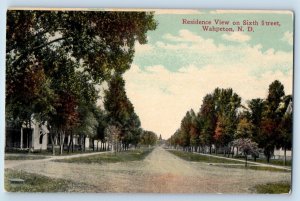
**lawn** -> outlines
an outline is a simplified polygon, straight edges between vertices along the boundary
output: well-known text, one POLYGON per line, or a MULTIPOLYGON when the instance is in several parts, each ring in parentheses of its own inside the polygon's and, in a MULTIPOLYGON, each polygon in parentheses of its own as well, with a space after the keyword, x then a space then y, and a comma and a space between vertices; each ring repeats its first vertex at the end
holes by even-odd
POLYGON ((61 179, 54 179, 44 176, 36 174, 24 172, 25 171, 19 171, 7 169, 5 169, 5 180, 4 182, 5 190, 9 192, 70 192, 77 191, 75 192, 81 191, 83 192, 88 190, 91 187, 84 184, 76 183, 67 180, 61 179), (11 184, 9 180, 13 178, 17 178, 25 180, 24 184, 11 184))
POLYGON ((186 152, 174 150, 167 150, 171 153, 185 160, 190 161, 198 162, 215 163, 226 163, 243 164, 243 162, 229 160, 221 158, 216 158, 212 156, 207 156, 194 153, 190 152, 186 152))
POLYGON ((5 160, 36 160, 48 158, 44 156, 32 155, 21 154, 19 155, 7 155, 5 156, 5 160))
POLYGON ((199 162, 211 163, 211 164, 219 167, 232 168, 248 169, 257 170, 267 171, 278 172, 292 172, 289 170, 281 169, 272 167, 260 166, 249 165, 249 163, 247 167, 244 166, 245 162, 244 162, 229 160, 225 158, 218 158, 211 156, 196 154, 197 153, 186 152, 174 150, 167 150, 171 153, 183 159, 188 161, 199 162), (238 165, 233 165, 233 164, 237 164, 238 165), (216 163, 218 164, 213 164, 216 163))
MULTIPOLYGON (((277 165, 284 166, 284 163, 282 159, 281 160, 279 159, 270 159, 270 163, 267 163, 266 159, 257 159, 256 162, 267 164, 277 165)), ((292 160, 287 160, 286 162, 286 166, 290 166, 291 168, 292 164, 292 160)), ((253 161, 255 160, 251 160, 249 161, 253 161)))
POLYGON ((113 163, 118 162, 135 161, 142 160, 154 149, 137 149, 133 150, 130 150, 122 152, 114 153, 106 153, 97 155, 80 157, 67 159, 61 159, 55 160, 55 162, 59 162, 76 163, 113 163))
MULTIPOLYGON (((269 164, 266 159, 261 158, 257 158, 256 161, 252 158, 248 158, 248 161, 253 162, 263 163, 264 164, 268 164, 275 165, 284 166, 284 162, 283 159, 272 159, 271 157, 269 164)), ((287 160, 286 162, 286 166, 288 167, 292 166, 292 160, 287 160)), ((244 158, 245 157, 240 155, 238 156, 234 156, 235 159, 239 159, 243 160, 244 158)), ((217 156, 225 157, 224 156, 224 154, 217 154, 217 156)))
POLYGON ((289 170, 276 168, 274 167, 268 167, 264 166, 250 165, 248 163, 248 165, 246 168, 245 165, 224 165, 220 164, 222 165, 214 165, 220 167, 235 168, 244 169, 259 170, 264 171, 281 172, 292 172, 289 170))
POLYGON ((280 183, 271 183, 256 185, 253 190, 256 192, 254 193, 265 194, 278 194, 289 193, 291 188, 291 187, 290 183, 284 182, 280 183))

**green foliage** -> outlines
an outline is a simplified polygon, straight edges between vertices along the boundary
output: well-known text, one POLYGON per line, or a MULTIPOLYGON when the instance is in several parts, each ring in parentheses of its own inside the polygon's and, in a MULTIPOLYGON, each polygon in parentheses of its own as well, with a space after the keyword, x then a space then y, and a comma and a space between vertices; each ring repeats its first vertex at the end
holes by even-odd
POLYGON ((239 123, 238 123, 236 132, 235 139, 242 138, 252 138, 253 132, 254 131, 254 127, 252 123, 246 118, 241 118, 243 119, 240 119, 239 123))
MULTIPOLYGON (((135 43, 145 44, 147 40, 146 33, 150 30, 154 30, 157 25, 151 12, 120 12, 98 11, 56 11, 8 10, 7 15, 6 74, 6 116, 9 126, 20 127, 25 123, 29 128, 33 118, 42 124, 46 122, 51 133, 51 139, 60 137, 61 143, 65 135, 75 129, 77 134, 85 133, 91 137, 104 140, 104 127, 112 120, 122 125, 122 133, 127 136, 126 141, 136 143, 140 132, 140 123, 131 103, 126 96, 124 88, 124 81, 121 76, 124 72, 130 68, 134 54, 135 43), (109 107, 106 103, 107 114, 102 115, 97 112, 96 105, 98 94, 97 86, 103 82, 111 80, 111 90, 117 89, 120 96, 115 99, 116 104, 109 107), (116 88, 112 87, 113 83, 122 87, 116 88)), ((112 96, 116 91, 111 91, 112 96)))
POLYGON ((200 110, 199 115, 198 119, 199 118, 202 124, 200 130, 200 139, 203 144, 211 146, 214 142, 214 137, 213 139, 214 132, 216 128, 216 124, 217 118, 215 109, 215 105, 214 96, 211 94, 207 94, 204 98, 200 110))
MULTIPOLYGON (((269 85, 268 95, 265 100, 258 98, 247 101, 247 107, 241 105, 241 99, 231 88, 227 89, 216 88, 211 94, 207 94, 204 98, 198 115, 195 115, 194 111, 188 111, 182 121, 179 129, 167 140, 168 144, 174 147, 180 146, 189 151, 192 146, 196 152, 199 147, 201 149, 197 151, 207 152, 207 148, 211 151, 213 144, 217 153, 218 148, 223 148, 224 154, 232 154, 233 140, 242 139, 248 139, 255 143, 263 150, 268 162, 273 154, 275 148, 283 148, 285 151, 291 147, 292 143, 292 96, 284 96, 284 87, 277 79, 269 85)), ((258 157, 257 148, 255 152, 254 157, 258 157)))
POLYGON ((259 144, 260 144, 261 140, 260 138, 261 136, 261 126, 262 118, 265 106, 265 101, 262 99, 258 98, 256 99, 252 99, 249 101, 248 102, 249 113, 248 119, 251 123, 253 127, 252 138, 253 140, 259 144))
POLYGON ((217 142, 217 144, 226 145, 234 139, 234 135, 236 128, 238 119, 237 116, 237 111, 240 106, 241 102, 241 98, 235 93, 233 91, 231 88, 227 89, 221 89, 217 88, 216 90, 215 88, 214 94, 215 106, 219 124, 218 122, 219 127, 216 128, 216 131, 214 137, 217 142))
POLYGON ((109 83, 108 90, 105 91, 104 104, 105 109, 107 113, 107 122, 111 125, 115 125, 120 128, 120 133, 119 140, 127 146, 131 143, 132 144, 137 145, 140 136, 142 131, 140 127, 141 127, 140 119, 136 114, 133 106, 126 94, 125 87, 125 82, 120 74, 115 74, 112 78, 109 83))
POLYGON ((150 145, 152 146, 156 144, 158 140, 158 137, 154 132, 150 131, 143 131, 140 137, 139 143, 142 145, 150 145))

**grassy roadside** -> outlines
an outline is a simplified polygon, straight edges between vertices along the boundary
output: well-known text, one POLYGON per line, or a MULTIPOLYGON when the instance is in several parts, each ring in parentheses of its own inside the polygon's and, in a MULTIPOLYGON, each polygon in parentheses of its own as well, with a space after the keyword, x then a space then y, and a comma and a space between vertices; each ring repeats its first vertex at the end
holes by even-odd
POLYGON ((222 165, 216 165, 214 166, 229 168, 233 168, 246 169, 257 170, 264 171, 281 172, 292 172, 289 170, 276 168, 274 167, 269 167, 263 166, 251 165, 247 164, 249 165, 246 167, 243 165, 238 165, 240 166, 234 165, 225 165, 227 166, 220 164, 222 165))
POLYGON ((19 171, 7 169, 5 169, 5 173, 4 186, 6 191, 11 192, 87 192, 92 187, 85 184, 78 183, 74 183, 74 182, 62 179, 52 179, 52 178, 36 174, 24 172, 25 171, 19 171), (17 178, 25 180, 24 184, 11 184, 9 180, 12 178, 17 178))
POLYGON ((76 163, 113 163, 118 162, 135 161, 142 160, 154 149, 134 149, 136 150, 131 150, 122 152, 114 153, 107 153, 96 155, 90 156, 76 157, 78 158, 61 159, 55 160, 55 162, 59 162, 76 163))
POLYGON ((274 167, 270 167, 253 165, 249 165, 249 163, 247 167, 244 166, 244 162, 229 160, 225 158, 217 158, 209 156, 197 154, 189 152, 186 152, 174 150, 167 150, 171 153, 185 160, 190 161, 197 162, 214 163, 216 163, 212 165, 226 168, 232 168, 247 169, 264 171, 281 172, 291 172, 290 170, 280 169, 274 167), (233 164, 237 164, 238 165, 233 165, 233 164))
POLYGON ((19 155, 7 155, 5 156, 5 160, 36 160, 48 158, 45 156, 41 156, 31 155, 21 154, 19 155))
MULTIPOLYGON (((269 164, 266 159, 258 158, 254 161, 254 159, 252 158, 248 158, 248 160, 249 162, 256 162, 266 164, 273 165, 284 166, 284 162, 283 159, 272 159, 271 157, 269 164)), ((288 160, 287 159, 285 167, 286 166, 287 167, 291 167, 292 165, 292 160, 288 160)), ((244 156, 235 156, 233 158, 235 159, 239 159, 244 160, 244 156)), ((224 157, 224 154, 217 154, 217 156, 224 157)), ((232 158, 231 156, 230 158, 232 158)))
POLYGON ((226 163, 239 164, 243 164, 243 162, 229 160, 221 158, 218 158, 207 156, 202 155, 193 153, 191 152, 186 152, 174 150, 166 150, 169 152, 185 160, 190 161, 197 162, 214 163, 226 163))
POLYGON ((282 183, 272 183, 262 184, 254 186, 253 190, 255 193, 264 194, 278 194, 289 193, 291 188, 291 187, 290 183, 284 182, 280 182, 282 183))

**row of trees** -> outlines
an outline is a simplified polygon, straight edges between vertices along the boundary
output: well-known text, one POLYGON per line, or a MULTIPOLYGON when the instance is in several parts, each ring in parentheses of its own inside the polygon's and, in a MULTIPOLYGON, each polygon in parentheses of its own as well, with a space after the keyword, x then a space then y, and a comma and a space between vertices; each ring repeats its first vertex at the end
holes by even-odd
MULTIPOLYGON (((156 23, 153 17, 153 13, 145 12, 131 12, 51 11, 24 11, 16 10, 7 12, 6 77, 6 118, 7 126, 17 128, 24 126, 31 129, 33 119, 42 125, 47 125, 50 132, 54 155, 54 141, 58 140, 61 154, 63 150, 64 138, 69 135, 72 139, 74 135, 88 136, 93 139, 105 140, 111 137, 105 137, 105 129, 116 127, 119 131, 118 140, 122 142, 122 147, 128 148, 129 143, 137 144, 138 136, 142 133, 139 119, 126 95, 124 87, 125 82, 122 78, 122 74, 129 69, 134 55, 134 43, 146 44, 146 32, 156 28, 156 23), (107 82, 109 86, 105 92, 104 108, 97 107, 97 101, 100 97, 99 87, 103 82, 107 82)), ((73 140, 70 140, 69 150, 72 146, 73 140)))
POLYGON ((247 102, 247 106, 241 105, 241 98, 231 89, 224 89, 216 88, 211 94, 207 94, 204 98, 200 110, 197 114, 192 110, 188 111, 182 120, 180 128, 168 139, 168 143, 175 147, 179 146, 188 151, 195 151, 212 153, 212 146, 215 152, 221 151, 226 155, 233 154, 234 147, 238 147, 246 155, 251 154, 256 158, 258 155, 258 148, 262 149, 266 157, 268 162, 273 154, 275 148, 283 148, 286 154, 286 150, 291 148, 292 142, 292 110, 291 106, 292 100, 292 95, 285 95, 284 87, 277 79, 269 85, 268 96, 264 99, 253 99, 247 102))

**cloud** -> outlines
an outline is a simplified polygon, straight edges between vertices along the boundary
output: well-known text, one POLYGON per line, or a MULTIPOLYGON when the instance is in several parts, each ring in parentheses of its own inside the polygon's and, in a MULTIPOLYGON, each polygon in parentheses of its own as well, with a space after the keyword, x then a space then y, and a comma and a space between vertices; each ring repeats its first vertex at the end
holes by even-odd
POLYGON ((243 102, 250 99, 259 97, 264 98, 266 97, 269 84, 276 79, 280 80, 284 84, 286 93, 292 93, 291 70, 287 75, 279 71, 265 73, 262 77, 258 78, 254 76, 249 76, 249 70, 240 65, 229 67, 228 65, 225 70, 213 65, 210 65, 200 68, 194 65, 183 67, 177 72, 171 72, 161 65, 155 66, 150 66, 143 70, 137 65, 132 65, 131 69, 125 73, 124 77, 126 81, 126 90, 129 98, 135 107, 135 109, 141 120, 143 129, 151 130, 159 134, 166 138, 173 134, 180 125, 181 120, 186 112, 191 108, 198 112, 202 102, 203 97, 207 94, 212 92, 216 87, 231 88, 243 98, 243 102))
POLYGON ((290 45, 293 45, 293 33, 288 31, 287 30, 284 34, 284 35, 281 40, 286 42, 290 45))
POLYGON ((204 39, 200 36, 195 34, 190 31, 185 29, 181 29, 180 31, 179 29, 179 35, 177 36, 175 36, 171 34, 166 34, 162 37, 170 41, 181 42, 202 42, 204 39))
MULTIPOLYGON (((221 68, 232 65, 240 64, 245 68, 249 68, 258 76, 260 74, 273 69, 280 69, 284 71, 291 68, 293 56, 292 51, 285 52, 283 51, 276 51, 273 49, 269 49, 264 52, 261 44, 251 45, 246 42, 227 45, 221 43, 217 44, 212 38, 205 38, 188 30, 183 29, 179 31, 177 35, 165 34, 162 38, 166 40, 158 41, 152 45, 152 54, 146 54, 148 55, 142 58, 145 60, 149 59, 153 64, 153 61, 162 62, 170 61, 169 67, 174 68, 176 65, 180 67, 192 64, 199 67, 211 64, 217 65, 221 68)), ((243 41, 250 40, 246 34, 239 34, 235 35, 222 35, 227 39, 243 41)), ((136 55, 144 54, 137 49, 136 49, 136 55)))
POLYGON ((186 112, 192 108, 197 112, 201 106, 203 97, 208 93, 211 93, 216 87, 231 88, 242 97, 243 103, 247 100, 254 98, 265 98, 267 95, 268 85, 276 79, 282 82, 285 87, 286 94, 291 94, 292 90, 293 56, 292 51, 276 51, 271 48, 263 52, 262 44, 251 45, 246 42, 242 43, 236 43, 232 45, 217 44, 213 39, 203 37, 190 31, 184 29, 175 34, 166 34, 162 36, 162 40, 151 45, 151 54, 147 53, 140 49, 136 49, 136 55, 144 60, 149 58, 155 64, 146 66, 138 65, 134 62, 130 70, 125 73, 126 87, 127 94, 141 120, 143 129, 152 130, 166 138, 173 134, 180 125, 180 122, 186 112))
POLYGON ((222 38, 229 41, 240 42, 240 43, 242 42, 246 42, 250 40, 251 38, 250 36, 241 32, 235 32, 228 34, 224 34, 223 33, 222 38))
POLYGON ((148 44, 142 44, 142 45, 138 42, 136 42, 135 45, 135 50, 136 50, 140 53, 148 53, 153 50, 153 46, 148 44))

